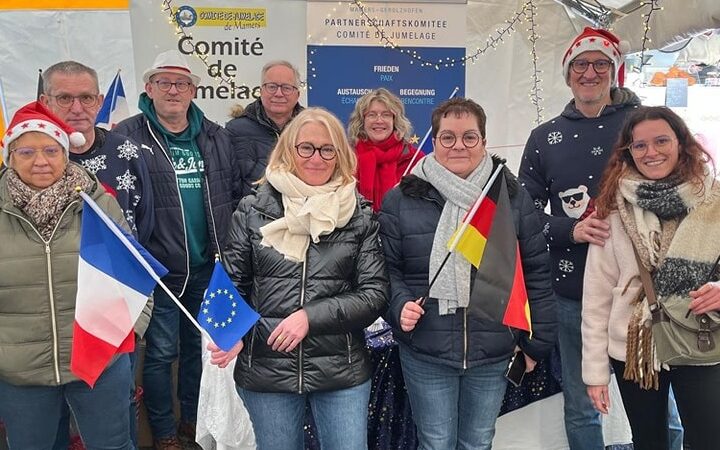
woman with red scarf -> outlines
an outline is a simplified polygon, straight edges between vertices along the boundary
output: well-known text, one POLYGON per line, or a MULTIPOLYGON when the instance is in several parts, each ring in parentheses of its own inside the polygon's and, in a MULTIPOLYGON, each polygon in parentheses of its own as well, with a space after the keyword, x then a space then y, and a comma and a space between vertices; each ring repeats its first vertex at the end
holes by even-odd
POLYGON ((380 210, 382 199, 386 193, 398 183, 410 164, 415 164, 422 155, 414 156, 419 151, 406 140, 413 128, 405 115, 404 106, 399 98, 386 89, 380 88, 367 93, 359 99, 349 121, 348 132, 351 144, 355 146, 358 159, 357 179, 359 192, 370 201, 375 212, 380 210))

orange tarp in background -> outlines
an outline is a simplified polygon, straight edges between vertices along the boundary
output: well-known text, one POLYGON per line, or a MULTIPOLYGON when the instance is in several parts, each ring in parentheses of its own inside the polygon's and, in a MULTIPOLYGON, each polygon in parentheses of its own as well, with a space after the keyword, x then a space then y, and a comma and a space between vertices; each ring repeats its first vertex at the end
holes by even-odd
POLYGON ((59 10, 68 9, 87 9, 92 10, 115 9, 129 9, 129 0, 0 0, 0 9, 26 10, 41 9, 59 10))

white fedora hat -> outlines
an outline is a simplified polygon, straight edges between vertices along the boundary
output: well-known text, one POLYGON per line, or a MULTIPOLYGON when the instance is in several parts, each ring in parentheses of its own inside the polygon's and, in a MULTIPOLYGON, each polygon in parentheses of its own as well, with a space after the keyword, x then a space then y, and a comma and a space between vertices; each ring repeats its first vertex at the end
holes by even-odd
POLYGON ((147 69, 143 74, 143 81, 147 83, 153 75, 160 73, 170 73, 188 76, 192 81, 193 85, 197 86, 200 81, 200 77, 192 72, 185 57, 178 50, 169 50, 159 54, 156 58, 151 68, 147 69))

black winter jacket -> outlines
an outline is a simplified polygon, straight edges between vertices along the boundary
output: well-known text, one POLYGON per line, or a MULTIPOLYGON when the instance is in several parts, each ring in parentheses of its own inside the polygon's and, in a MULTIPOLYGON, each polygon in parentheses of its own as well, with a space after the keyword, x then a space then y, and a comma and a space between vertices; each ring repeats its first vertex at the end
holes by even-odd
MULTIPOLYGON (((553 347, 556 337, 556 303, 551 287, 548 250, 532 200, 506 167, 505 170, 514 223, 519 243, 526 287, 530 305, 533 334, 532 339, 524 332, 468 314, 466 308, 458 308, 455 314, 439 316, 437 299, 429 298, 424 304, 425 313, 413 331, 406 333, 401 330, 399 320, 404 303, 428 295, 429 261, 435 232, 445 201, 438 191, 427 182, 413 175, 404 177, 400 185, 389 192, 384 199, 380 215, 381 238, 391 283, 390 307, 386 317, 403 350, 412 350, 419 357, 432 362, 459 368, 483 365, 509 358, 516 343, 536 361, 546 356, 553 347)), ((482 298, 471 298, 470 302, 481 302, 482 298)), ((494 170, 500 160, 494 158, 494 170)))
MULTIPOLYGON (((184 219, 177 178, 162 134, 152 126, 143 114, 138 114, 119 123, 114 131, 125 135, 139 143, 151 177, 154 199, 155 226, 146 248, 169 270, 169 274, 163 280, 176 295, 181 295, 185 288, 189 272, 189 262, 184 227, 184 219)), ((233 165, 229 135, 224 129, 208 119, 204 118, 202 124, 202 130, 197 138, 197 144, 202 154, 204 165, 204 194, 210 246, 208 251, 219 254, 224 245, 231 217, 239 199, 236 190, 238 186, 232 170, 233 165)))
MULTIPOLYGON (((242 197, 251 194, 255 186, 252 184, 264 176, 268 158, 275 145, 282 130, 266 115, 260 99, 247 106, 242 115, 228 122, 225 127, 231 136, 231 142, 236 164, 236 168, 241 184, 240 193, 242 197)), ((293 110, 293 117, 304 109, 298 103, 293 110)))
POLYGON ((294 392, 301 393, 342 389, 358 385, 369 379, 371 371, 363 329, 375 321, 387 308, 388 280, 378 237, 379 225, 367 202, 358 198, 358 208, 346 226, 320 238, 317 244, 311 242, 304 263, 291 262, 273 248, 261 246, 262 236, 258 229, 283 215, 282 195, 267 183, 258 187, 256 194, 244 198, 233 215, 225 262, 230 276, 240 292, 262 317, 244 339, 245 347, 239 355, 234 374, 235 382, 243 388, 260 392, 294 392), (309 322, 309 333, 297 348, 290 353, 275 352, 267 344, 268 337, 282 320, 300 308, 305 309, 309 322))

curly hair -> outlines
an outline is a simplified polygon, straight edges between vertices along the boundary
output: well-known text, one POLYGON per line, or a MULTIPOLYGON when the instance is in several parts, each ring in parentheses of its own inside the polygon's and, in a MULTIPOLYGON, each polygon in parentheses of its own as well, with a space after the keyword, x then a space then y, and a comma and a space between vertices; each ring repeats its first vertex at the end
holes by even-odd
POLYGON ((399 139, 405 140, 409 137, 412 131, 412 126, 405 114, 405 109, 403 103, 398 97, 388 90, 384 88, 378 88, 362 96, 357 102, 348 122, 348 135, 351 145, 355 146, 359 140, 367 140, 368 136, 364 128, 364 120, 365 114, 373 101, 378 101, 386 106, 394 115, 393 123, 394 127, 394 131, 399 139))
POLYGON ((620 180, 632 169, 638 170, 636 165, 630 153, 629 148, 633 140, 633 130, 640 123, 646 121, 663 120, 668 124, 678 139, 678 160, 670 176, 676 177, 682 182, 690 182, 697 187, 698 193, 702 193, 704 188, 703 182, 707 172, 707 167, 710 163, 714 166, 712 158, 702 145, 696 140, 683 119, 670 109, 663 106, 647 106, 638 108, 628 115, 615 145, 601 180, 599 192, 595 205, 598 217, 606 218, 613 210, 617 209, 616 196, 620 180))

